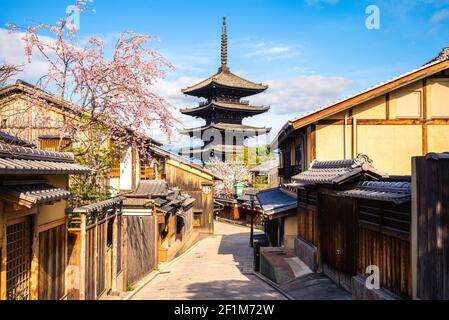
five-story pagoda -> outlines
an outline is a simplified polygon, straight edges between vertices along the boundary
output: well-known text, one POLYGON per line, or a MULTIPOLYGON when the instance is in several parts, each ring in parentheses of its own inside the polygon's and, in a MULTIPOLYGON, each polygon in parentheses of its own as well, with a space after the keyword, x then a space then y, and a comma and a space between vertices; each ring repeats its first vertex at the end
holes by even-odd
POLYGON ((181 109, 181 113, 206 120, 205 126, 181 130, 180 133, 201 139, 205 144, 201 147, 182 150, 181 154, 205 161, 214 158, 226 161, 231 156, 243 153, 245 140, 252 137, 267 134, 272 128, 247 126, 242 123, 242 119, 269 111, 270 107, 263 106, 251 106, 248 101, 241 99, 246 97, 260 93, 266 90, 269 86, 258 84, 242 78, 232 73, 227 64, 227 41, 226 18, 223 18, 223 23, 221 45, 221 66, 216 74, 197 84, 182 90, 184 94, 207 99, 201 102, 198 107, 193 108, 181 109))

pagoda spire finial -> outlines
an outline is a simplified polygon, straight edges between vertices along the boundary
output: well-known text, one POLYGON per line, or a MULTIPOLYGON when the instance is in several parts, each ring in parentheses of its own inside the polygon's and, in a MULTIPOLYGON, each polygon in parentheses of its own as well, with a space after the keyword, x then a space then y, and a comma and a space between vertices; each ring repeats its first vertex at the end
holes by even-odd
POLYGON ((226 21, 226 17, 223 17, 222 35, 221 40, 221 66, 220 70, 225 71, 229 70, 227 64, 227 36, 226 21))

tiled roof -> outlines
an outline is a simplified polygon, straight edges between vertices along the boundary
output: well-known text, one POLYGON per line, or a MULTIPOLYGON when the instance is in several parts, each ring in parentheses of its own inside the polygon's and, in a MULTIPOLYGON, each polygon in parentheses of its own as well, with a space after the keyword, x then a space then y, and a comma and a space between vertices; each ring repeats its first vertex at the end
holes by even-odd
POLYGON ((76 164, 72 153, 65 153, 45 151, 24 147, 12 146, 0 144, 0 174, 83 174, 90 173, 92 170, 86 167, 76 164))
POLYGON ((216 145, 212 144, 208 144, 207 146, 190 149, 185 149, 181 150, 181 153, 186 155, 190 155, 191 153, 196 154, 200 154, 204 152, 209 152, 213 150, 214 152, 219 153, 238 153, 243 152, 245 146, 241 146, 237 145, 236 146, 230 145, 221 145, 223 144, 216 145))
POLYGON ((340 184, 363 174, 368 174, 379 178, 388 176, 387 175, 377 170, 372 166, 372 162, 368 156, 360 154, 356 159, 350 160, 326 161, 320 161, 316 160, 312 162, 309 170, 292 177, 292 180, 301 184, 340 184))
POLYGON ((261 127, 257 127, 246 125, 241 124, 221 123, 213 123, 209 125, 202 127, 184 129, 179 131, 182 134, 190 134, 196 132, 201 132, 206 130, 215 128, 216 129, 224 131, 228 130, 230 131, 243 132, 248 133, 251 131, 255 132, 253 133, 263 134, 267 133, 271 131, 271 128, 261 127))
POLYGON ((229 103, 220 101, 216 101, 212 100, 209 104, 202 106, 191 108, 181 109, 180 112, 184 114, 197 114, 203 111, 208 110, 212 108, 215 108, 227 110, 233 110, 244 111, 255 114, 262 113, 267 111, 271 108, 267 106, 252 106, 244 104, 234 103, 229 103))
POLYGON ((395 182, 387 181, 389 182, 380 181, 382 182, 372 181, 366 181, 360 183, 356 185, 354 189, 343 191, 338 194, 348 197, 359 198, 373 200, 392 202, 398 204, 407 202, 411 200, 411 182, 395 182))
POLYGON ((446 153, 428 153, 426 156, 426 160, 449 160, 449 152, 444 152, 446 153))
POLYGON ((110 199, 98 202, 88 205, 80 207, 73 209, 73 212, 78 213, 89 213, 97 210, 101 210, 104 208, 111 207, 121 203, 127 198, 119 196, 110 199))
POLYGON ((126 197, 143 197, 150 198, 166 196, 168 192, 168 186, 166 181, 162 180, 141 180, 135 192, 126 195, 126 197))
POLYGON ((195 85, 182 90, 184 94, 199 96, 202 94, 199 92, 215 85, 227 87, 232 88, 241 89, 250 91, 261 92, 267 89, 268 85, 258 84, 245 79, 238 76, 226 69, 220 69, 217 73, 203 81, 195 85))
POLYGON ((272 216, 276 214, 283 213, 289 210, 295 209, 297 206, 297 201, 296 197, 293 193, 286 190, 281 187, 262 191, 257 194, 257 198, 265 216, 272 216))
POLYGON ((33 147, 34 145, 30 142, 19 137, 15 135, 13 135, 4 131, 0 131, 0 142, 5 142, 3 143, 19 146, 33 147))
POLYGON ((60 200, 69 198, 72 194, 68 191, 64 190, 60 188, 55 187, 44 182, 22 181, 21 180, 20 184, 4 185, 0 186, 0 193, 26 202, 34 205, 39 204, 43 204, 53 202, 60 200))
POLYGON ((145 198, 125 198, 125 199, 123 202, 123 206, 128 207, 136 207, 140 208, 144 207, 148 204, 152 203, 151 199, 145 198))
POLYGON ((220 178, 206 169, 205 168, 202 164, 195 162, 195 160, 190 159, 185 156, 177 154, 158 146, 151 146, 149 149, 150 152, 155 154, 156 155, 164 157, 167 159, 171 159, 201 171, 213 177, 214 180, 221 180, 221 178, 220 178))

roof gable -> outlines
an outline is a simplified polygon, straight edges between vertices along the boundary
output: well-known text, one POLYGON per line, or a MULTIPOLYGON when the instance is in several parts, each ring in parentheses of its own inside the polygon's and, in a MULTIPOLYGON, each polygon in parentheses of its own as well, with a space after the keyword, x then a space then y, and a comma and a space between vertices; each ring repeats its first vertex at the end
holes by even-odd
POLYGON ((449 60, 437 60, 432 62, 393 79, 385 82, 332 104, 322 107, 291 120, 286 125, 281 132, 286 129, 286 126, 290 126, 296 130, 320 120, 336 114, 365 102, 373 99, 397 89, 440 72, 449 68, 449 60))

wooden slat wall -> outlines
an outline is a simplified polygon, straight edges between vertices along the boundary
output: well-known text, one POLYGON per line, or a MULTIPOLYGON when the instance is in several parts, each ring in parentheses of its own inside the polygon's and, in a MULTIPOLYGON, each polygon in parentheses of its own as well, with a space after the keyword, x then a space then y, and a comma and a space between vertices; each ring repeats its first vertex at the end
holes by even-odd
POLYGON ((103 222, 97 226, 97 250, 96 273, 96 282, 97 280, 96 289, 96 299, 103 293, 106 288, 105 280, 106 270, 106 248, 107 244, 106 241, 106 237, 107 223, 103 222))
POLYGON ((165 168, 166 179, 170 187, 178 187, 183 192, 188 194, 196 199, 194 206, 194 212, 202 211, 200 222, 202 231, 208 233, 213 233, 213 210, 214 206, 213 199, 213 191, 207 195, 202 192, 202 182, 213 182, 192 173, 166 163, 165 168))
POLYGON ((416 281, 417 291, 417 298, 422 299, 449 299, 449 161, 441 160, 442 161, 428 160, 423 157, 417 157, 413 159, 414 163, 414 170, 413 174, 416 180, 417 235, 417 277, 416 281))
POLYGON ((65 294, 65 271, 67 263, 66 252, 66 247, 67 231, 64 224, 40 233, 39 236, 39 270, 38 293, 39 300, 57 300, 62 298, 65 294))
POLYGON ((119 273, 122 271, 122 267, 123 263, 122 262, 122 245, 123 247, 122 234, 123 229, 122 226, 123 219, 122 215, 119 215, 116 217, 117 221, 117 251, 116 255, 117 259, 117 273, 119 273))
POLYGON ((127 220, 127 234, 130 235, 127 239, 127 279, 126 283, 135 283, 157 267, 157 235, 154 231, 157 218, 152 216, 139 217, 137 216, 128 216, 124 218, 127 220))
POLYGON ((86 231, 86 261, 85 266, 86 264, 85 275, 85 300, 93 300, 96 298, 95 287, 95 270, 94 266, 95 256, 95 228, 92 228, 86 231))
POLYGON ((360 226, 359 231, 359 246, 357 264, 357 270, 359 274, 366 276, 366 268, 371 265, 378 266, 380 271, 380 287, 387 289, 395 294, 404 298, 410 298, 412 293, 411 280, 410 241, 383 234, 360 226))
POLYGON ((359 241, 359 245, 357 261, 357 271, 361 276, 366 276, 366 268, 371 265, 379 266, 380 274, 380 286, 403 298, 411 298, 412 293, 411 276, 410 226, 411 218, 411 208, 409 203, 397 205, 385 202, 364 200, 358 200, 359 226, 358 235, 359 241))
POLYGON ((315 247, 320 248, 320 235, 319 230, 317 209, 316 205, 317 197, 317 193, 300 190, 298 193, 298 236, 314 245, 315 247))

